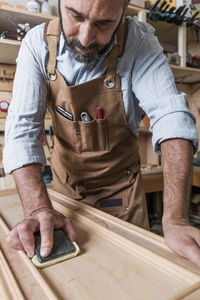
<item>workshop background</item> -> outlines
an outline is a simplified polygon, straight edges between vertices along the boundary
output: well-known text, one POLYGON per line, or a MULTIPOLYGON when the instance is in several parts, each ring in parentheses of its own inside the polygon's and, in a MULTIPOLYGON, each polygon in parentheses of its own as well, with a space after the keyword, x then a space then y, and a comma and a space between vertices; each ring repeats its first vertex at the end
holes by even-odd
MULTIPOLYGON (((189 108, 196 118, 196 125, 200 137, 200 18, 200 1, 184 0, 152 1, 132 0, 131 4, 127 10, 127 15, 138 16, 139 21, 146 21, 150 23, 155 27, 158 38, 163 47, 166 58, 170 65, 174 74, 178 90, 185 92, 188 96, 188 104, 189 108)), ((0 42, 0 191, 5 190, 14 189, 15 185, 12 175, 5 175, 2 163, 2 152, 4 141, 5 120, 7 115, 7 110, 12 97, 12 89, 15 70, 15 62, 22 39, 30 28, 36 25, 52 19, 56 16, 58 12, 56 0, 50 0, 44 5, 43 1, 26 0, 8 0, 10 1, 0 2, 0 33, 1 37, 0 42)), ((143 179, 148 203, 151 231, 162 235, 161 219, 162 217, 162 193, 163 189, 162 168, 161 158, 153 152, 151 141, 152 136, 148 128, 148 118, 145 117, 140 126, 139 144, 143 179)), ((193 224, 200 227, 200 144, 198 151, 194 158, 194 165, 193 184, 191 196, 190 217, 193 224)), ((45 183, 50 185, 52 181, 49 159, 53 143, 53 134, 51 126, 51 115, 47 112, 45 119, 45 126, 43 135, 41 141, 44 147, 47 159, 47 164, 43 169, 43 175, 45 183)))

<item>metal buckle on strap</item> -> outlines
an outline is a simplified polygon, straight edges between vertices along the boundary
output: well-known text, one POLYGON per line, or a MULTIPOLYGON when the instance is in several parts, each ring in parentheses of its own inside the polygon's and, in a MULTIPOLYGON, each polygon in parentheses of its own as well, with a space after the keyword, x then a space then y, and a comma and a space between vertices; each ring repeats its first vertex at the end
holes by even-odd
POLYGON ((110 89, 114 87, 115 85, 115 80, 113 79, 114 80, 110 80, 106 78, 104 81, 104 85, 105 87, 110 89))
POLYGON ((48 73, 48 75, 47 73, 48 77, 51 81, 55 81, 57 77, 56 73, 54 74, 52 74, 48 73))

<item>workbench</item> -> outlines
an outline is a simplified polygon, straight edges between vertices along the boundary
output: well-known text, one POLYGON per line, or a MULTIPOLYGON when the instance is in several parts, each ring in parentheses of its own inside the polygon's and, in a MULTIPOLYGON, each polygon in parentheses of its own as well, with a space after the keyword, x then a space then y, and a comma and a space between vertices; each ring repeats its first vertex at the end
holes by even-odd
POLYGON ((49 195, 54 207, 72 220, 78 234, 77 242, 80 247, 81 253, 74 258, 41 270, 37 269, 23 252, 12 250, 7 244, 5 239, 9 230, 24 217, 19 197, 16 193, 1 193, 0 200, 0 244, 1 248, 0 255, 0 291, 1 299, 44 299, 91 300, 130 300, 157 300, 200 299, 200 270, 187 260, 180 257, 168 249, 162 237, 158 236, 112 216, 76 201, 70 199, 49 189, 49 195))

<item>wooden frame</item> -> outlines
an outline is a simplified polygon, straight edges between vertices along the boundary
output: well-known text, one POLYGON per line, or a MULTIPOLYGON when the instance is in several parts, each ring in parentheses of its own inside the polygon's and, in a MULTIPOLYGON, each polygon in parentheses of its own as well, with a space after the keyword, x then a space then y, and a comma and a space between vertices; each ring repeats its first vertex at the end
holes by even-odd
POLYGON ((103 298, 111 300, 114 299, 149 299, 147 300, 181 299, 182 295, 192 295, 194 292, 199 294, 200 276, 200 270, 189 262, 174 254, 169 250, 165 244, 163 239, 151 233, 90 207, 49 190, 50 197, 55 208, 71 219, 78 233, 78 243, 81 249, 81 254, 75 258, 39 271, 32 264, 24 253, 11 250, 6 243, 5 236, 8 232, 8 228, 3 220, 4 219, 11 227, 23 217, 22 210, 18 195, 7 195, 0 197, 0 210, 2 217, 0 224, 0 243, 9 265, 11 271, 17 279, 17 283, 21 288, 25 298, 27 297, 27 286, 21 278, 15 265, 17 263, 25 272, 29 272, 29 276, 23 277, 34 287, 29 295, 28 299, 35 299, 43 294, 43 299, 76 299, 99 300, 103 298), (33 281, 39 284, 30 283, 33 281))

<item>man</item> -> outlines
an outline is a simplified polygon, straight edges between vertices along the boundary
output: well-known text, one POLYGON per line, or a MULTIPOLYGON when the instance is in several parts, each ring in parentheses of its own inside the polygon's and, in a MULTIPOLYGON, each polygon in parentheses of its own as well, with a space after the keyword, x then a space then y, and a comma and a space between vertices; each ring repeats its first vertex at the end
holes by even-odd
POLYGON ((58 21, 51 22, 46 29, 44 24, 36 27, 28 33, 22 44, 18 59, 13 95, 6 126, 6 143, 4 151, 4 166, 7 173, 12 172, 17 185, 24 209, 25 219, 14 227, 8 238, 9 244, 16 249, 24 250, 30 258, 34 255, 34 232, 40 230, 42 238, 41 255, 46 256, 50 253, 52 246, 52 234, 54 228, 63 228, 72 241, 76 236, 72 223, 59 213, 53 210, 42 180, 41 166, 45 161, 40 139, 47 104, 52 114, 55 143, 53 154, 51 158, 55 189, 75 199, 96 207, 144 228, 148 228, 148 223, 146 207, 139 169, 139 160, 136 134, 144 110, 150 118, 155 150, 162 153, 164 180, 164 205, 163 228, 166 241, 170 248, 200 266, 200 232, 188 223, 188 204, 191 182, 194 149, 197 149, 198 139, 194 124, 195 120, 185 105, 185 95, 177 92, 170 69, 150 25, 138 22, 135 18, 129 18, 127 26, 123 19, 124 9, 130 1, 120 0, 60 0, 61 35, 58 21))

